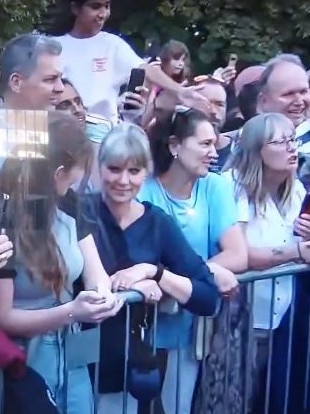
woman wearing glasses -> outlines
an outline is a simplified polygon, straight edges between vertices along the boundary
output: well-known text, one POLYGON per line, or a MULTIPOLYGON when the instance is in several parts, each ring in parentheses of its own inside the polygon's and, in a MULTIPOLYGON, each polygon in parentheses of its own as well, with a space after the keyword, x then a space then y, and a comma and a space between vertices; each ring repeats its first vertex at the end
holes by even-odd
MULTIPOLYGON (((216 136, 213 128, 206 115, 196 110, 177 106, 175 113, 168 112, 162 115, 151 129, 149 135, 154 160, 155 176, 148 179, 139 194, 139 199, 151 202, 161 208, 174 219, 193 248, 207 263, 214 274, 215 280, 224 296, 229 297, 237 288, 237 281, 232 272, 241 272, 247 268, 247 253, 245 240, 240 227, 237 223, 237 214, 233 195, 222 177, 207 171, 217 155, 215 148, 216 136)), ((175 393, 178 374, 181 379, 179 394, 178 409, 180 414, 189 414, 199 366, 198 362, 193 356, 193 330, 194 320, 192 314, 184 312, 164 318, 167 334, 160 345, 169 350, 168 364, 162 396, 165 412, 171 413, 176 411, 175 393), (178 364, 181 372, 177 373, 178 364)))
MULTIPOLYGON (((304 188, 296 177, 299 141, 295 136, 294 124, 282 114, 269 113, 256 116, 244 125, 239 144, 225 169, 231 169, 224 174, 233 180, 238 208, 239 221, 242 225, 248 243, 249 267, 255 270, 261 270, 290 262, 310 262, 310 215, 304 215, 297 219, 305 193, 304 188), (302 237, 294 237, 293 230, 302 237)), ((274 413, 283 413, 284 399, 283 391, 285 387, 289 314, 288 310, 293 296, 293 276, 287 276, 275 279, 274 286, 271 279, 254 282, 254 324, 257 348, 256 363, 258 383, 256 389, 255 412, 259 413, 264 412, 264 405, 266 382, 264 374, 267 364, 269 329, 273 330, 273 345, 271 394, 274 413), (272 322, 270 313, 272 301, 274 300, 272 322)))

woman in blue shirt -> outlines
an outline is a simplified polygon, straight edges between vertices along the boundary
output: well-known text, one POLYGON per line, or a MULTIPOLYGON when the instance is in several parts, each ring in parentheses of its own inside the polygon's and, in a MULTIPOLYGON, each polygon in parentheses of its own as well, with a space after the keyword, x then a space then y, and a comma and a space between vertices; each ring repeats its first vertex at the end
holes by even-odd
MULTIPOLYGON (((125 122, 115 127, 102 143, 99 153, 99 167, 102 189, 102 194, 94 194, 86 196, 86 209, 88 218, 96 223, 94 236, 104 267, 111 276, 113 290, 135 289, 143 293, 147 301, 156 302, 161 299, 162 293, 175 299, 183 309, 202 315, 213 315, 217 308, 219 295, 210 270, 201 258, 191 248, 173 219, 158 208, 147 202, 141 203, 135 199, 151 168, 151 156, 148 139, 143 130, 136 126, 125 122), (106 246, 114 246, 112 251, 106 246)), ((107 368, 111 368, 114 377, 119 363, 114 357, 116 342, 114 334, 115 318, 101 327, 106 334, 101 360, 104 360, 102 378, 109 377, 107 368), (109 340, 111 340, 111 353, 106 352, 109 340)), ((157 346, 161 347, 165 337, 171 335, 164 323, 164 316, 160 315, 158 323, 157 346)), ((109 398, 105 398, 105 409, 109 411, 109 398)), ((117 391, 110 388, 109 393, 117 391)), ((106 384, 105 392, 110 384, 106 384)))
MULTIPOLYGON (((237 212, 232 190, 221 176, 207 171, 217 156, 215 148, 216 136, 213 128, 206 115, 196 110, 180 106, 172 113, 163 113, 154 126, 150 129, 149 134, 154 162, 155 176, 148 179, 139 194, 139 200, 151 202, 161 208, 173 218, 194 250, 205 260, 215 276, 216 281, 224 295, 230 295, 238 284, 232 272, 241 272, 247 268, 247 249, 245 239, 237 222, 237 212), (220 265, 231 271, 225 270, 220 265)), ((181 378, 178 407, 181 414, 189 414, 199 366, 198 362, 193 357, 192 349, 193 341, 193 316, 183 311, 182 315, 173 316, 166 320, 167 331, 171 333, 161 345, 173 349, 169 352, 168 365, 163 392, 163 403, 167 412, 175 412, 175 398, 171 400, 171 395, 176 387, 178 374, 181 378), (175 371, 179 361, 180 370, 179 374, 175 371)))

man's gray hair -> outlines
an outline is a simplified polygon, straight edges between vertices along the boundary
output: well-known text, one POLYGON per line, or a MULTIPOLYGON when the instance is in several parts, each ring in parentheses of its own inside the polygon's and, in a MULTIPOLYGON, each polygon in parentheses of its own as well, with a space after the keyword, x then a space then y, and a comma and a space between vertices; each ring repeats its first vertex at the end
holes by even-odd
POLYGON ((57 41, 49 37, 32 33, 30 34, 25 34, 12 39, 5 45, 0 58, 0 71, 1 75, 0 82, 0 95, 3 96, 7 89, 10 78, 13 73, 18 73, 26 78, 30 76, 36 69, 39 56, 43 54, 58 56, 61 54, 62 48, 61 44, 57 41))
POLYGON ((302 62, 299 56, 298 56, 294 54, 286 53, 282 53, 272 58, 264 64, 265 68, 259 80, 258 84, 260 92, 264 92, 267 89, 269 80, 274 70, 279 64, 287 62, 287 63, 291 63, 295 65, 300 67, 306 71, 305 67, 302 62))

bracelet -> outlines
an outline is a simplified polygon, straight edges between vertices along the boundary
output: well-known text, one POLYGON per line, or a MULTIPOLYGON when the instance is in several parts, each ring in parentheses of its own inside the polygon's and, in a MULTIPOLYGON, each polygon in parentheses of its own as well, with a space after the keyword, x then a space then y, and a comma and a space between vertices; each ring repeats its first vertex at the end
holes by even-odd
POLYGON ((301 252, 300 243, 299 241, 297 244, 298 257, 299 256, 298 258, 301 263, 305 263, 304 257, 303 259, 301 252))
POLYGON ((68 314, 69 321, 69 325, 70 325, 75 322, 74 315, 71 313, 68 314))
POLYGON ((165 269, 163 265, 161 264, 160 263, 157 267, 157 270, 153 278, 152 279, 158 283, 156 284, 159 284, 161 280, 165 269))

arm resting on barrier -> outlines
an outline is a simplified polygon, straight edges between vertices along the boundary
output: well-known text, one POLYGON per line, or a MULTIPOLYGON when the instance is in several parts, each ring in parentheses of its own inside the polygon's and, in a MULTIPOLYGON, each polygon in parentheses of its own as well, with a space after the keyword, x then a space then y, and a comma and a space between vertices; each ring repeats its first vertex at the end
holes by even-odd
POLYGON ((300 259, 297 244, 293 244, 293 245, 273 247, 255 247, 249 246, 248 250, 249 254, 249 269, 256 270, 262 270, 283 264, 291 262, 298 262, 300 259))
POLYGON ((85 238, 79 242, 79 246, 83 256, 84 260, 83 279, 86 290, 90 289, 94 289, 102 293, 107 290, 111 290, 111 284, 110 279, 104 268, 100 259, 99 254, 92 235, 90 235, 85 238))
POLYGON ((162 278, 158 286, 167 294, 175 299, 186 309, 195 314, 205 316, 211 316, 216 312, 218 300, 214 298, 219 297, 213 293, 205 284, 198 280, 190 279, 180 276, 176 277, 176 275, 166 270, 165 270, 162 278))
POLYGON ((241 228, 240 224, 237 223, 226 230, 223 234, 220 239, 220 252, 216 255, 209 259, 207 263, 215 263, 233 272, 240 272, 245 271, 248 267, 248 258, 247 245, 246 240, 241 228))

